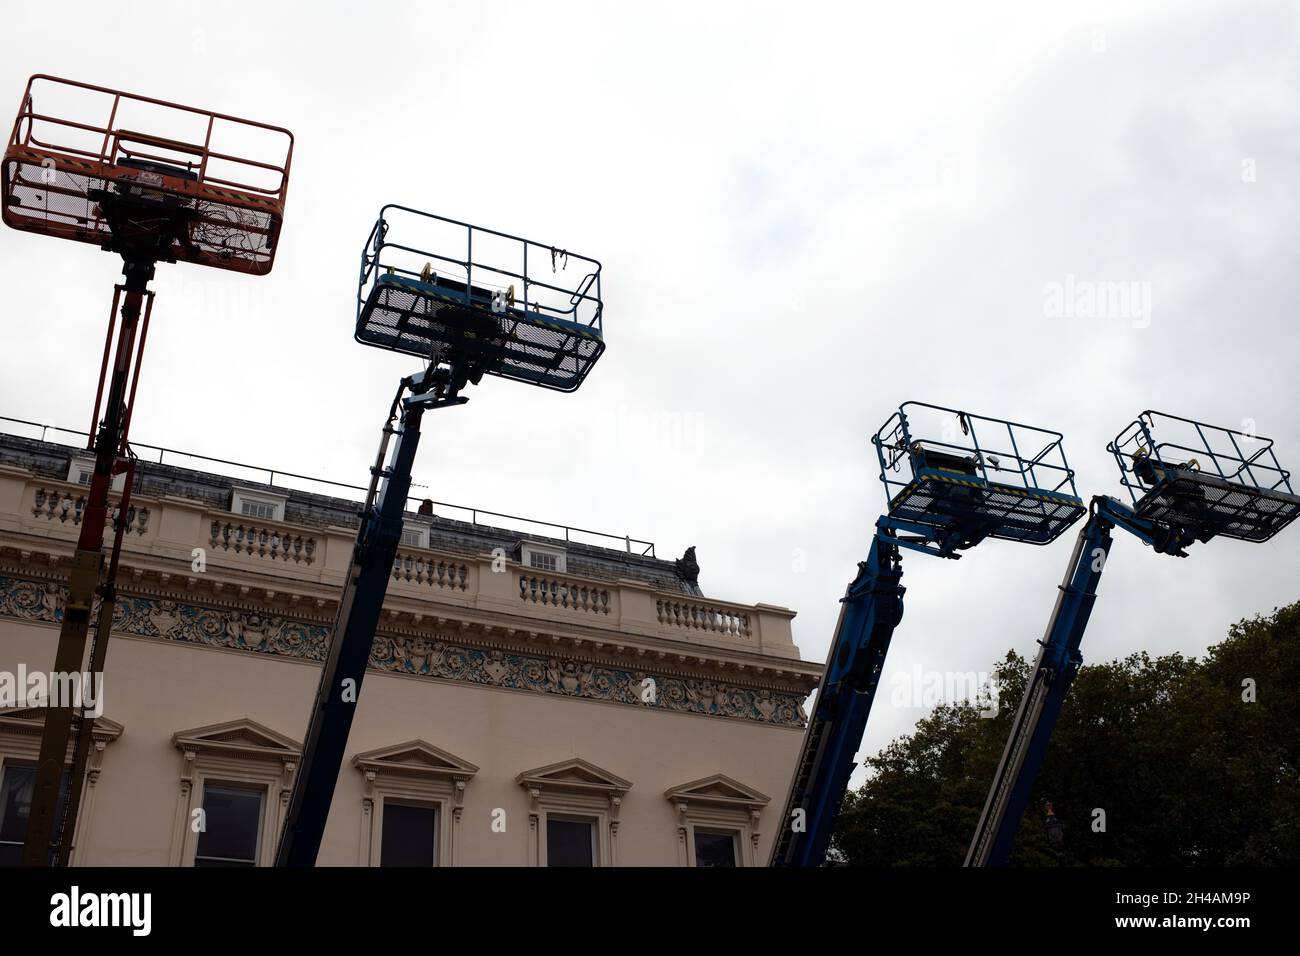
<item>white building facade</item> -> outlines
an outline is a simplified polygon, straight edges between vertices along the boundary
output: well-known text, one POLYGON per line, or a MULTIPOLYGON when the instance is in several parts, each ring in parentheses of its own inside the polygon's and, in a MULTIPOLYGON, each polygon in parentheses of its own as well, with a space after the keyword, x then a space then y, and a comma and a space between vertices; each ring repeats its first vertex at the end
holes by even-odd
MULTIPOLYGON (((320 865, 622 866, 763 865, 770 849, 803 734, 803 705, 822 668, 799 657, 786 608, 718 601, 701 595, 690 567, 644 555, 413 512, 404 533, 319 857, 320 865)), ((98 720, 74 842, 73 865, 271 865, 298 764, 302 741, 355 534, 356 502, 148 463, 136 475, 98 720)), ((75 448, 0 434, 0 674, 52 668, 65 584, 87 490, 75 448)), ((20 851, 43 717, 40 706, 0 709, 0 863, 14 864, 20 851)))

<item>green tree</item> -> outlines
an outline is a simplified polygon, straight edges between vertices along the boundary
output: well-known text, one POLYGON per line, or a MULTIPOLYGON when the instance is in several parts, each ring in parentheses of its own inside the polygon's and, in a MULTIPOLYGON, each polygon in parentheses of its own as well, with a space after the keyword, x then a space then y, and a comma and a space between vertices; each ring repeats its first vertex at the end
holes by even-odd
MULTIPOLYGON (((1164 866, 1300 864, 1300 607, 1298 603, 1232 626, 1226 639, 1199 660, 1176 654, 1153 658, 1142 652, 1117 661, 1083 666, 1072 686, 1019 829, 1012 865, 1164 866), (1046 800, 1066 826, 1062 847, 1052 847, 1042 826, 1046 800)), ((866 762, 868 782, 846 796, 831 848, 832 857, 850 865, 956 866, 962 863, 1029 674, 1029 663, 1013 652, 994 668, 1001 688, 1001 710, 995 718, 981 718, 975 705, 943 705, 866 762)))

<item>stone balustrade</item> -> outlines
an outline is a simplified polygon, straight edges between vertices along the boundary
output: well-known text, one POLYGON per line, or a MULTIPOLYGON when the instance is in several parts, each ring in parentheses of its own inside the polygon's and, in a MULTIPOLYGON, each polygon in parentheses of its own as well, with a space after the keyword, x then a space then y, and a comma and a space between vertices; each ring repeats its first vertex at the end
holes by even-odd
MULTIPOLYGON (((799 660, 790 627, 793 611, 768 605, 744 605, 657 589, 642 579, 599 580, 569 573, 544 572, 486 554, 477 557, 403 545, 393 563, 386 610, 438 618, 438 604, 515 629, 550 633, 600 630, 799 660)), ((167 576, 209 574, 245 589, 288 595, 298 591, 328 602, 341 588, 351 557, 356 532, 342 527, 310 527, 246 517, 213 509, 210 503, 186 498, 134 496, 128 512, 123 561, 129 566, 167 576)), ((59 558, 72 554, 88 488, 34 476, 21 469, 0 465, 0 547, 23 538, 22 553, 60 548, 59 558)), ((590 639, 617 643, 617 634, 590 639)))
POLYGON ((395 581, 410 584, 422 585, 432 588, 464 591, 468 589, 469 567, 464 561, 456 560, 421 549, 404 549, 395 556, 392 577, 395 581))
POLYGON ((709 631, 731 637, 749 637, 751 633, 750 616, 745 610, 712 603, 674 599, 660 599, 656 602, 658 622, 673 627, 709 631))
POLYGON ((303 563, 310 566, 313 562, 316 550, 316 541, 314 536, 297 533, 283 526, 278 526, 262 522, 256 523, 239 518, 214 516, 210 523, 210 533, 207 547, 214 551, 218 550, 288 562, 303 563))
MULTIPOLYGON (((60 483, 56 484, 39 484, 34 489, 31 513, 35 516, 52 522, 56 521, 76 527, 80 525, 88 498, 88 490, 83 486, 60 483)), ((125 534, 144 535, 149 528, 150 507, 131 504, 127 508, 125 534)), ((118 505, 121 495, 109 495, 110 510, 105 522, 108 527, 113 528, 121 513, 118 505)))
POLYGON ((610 597, 608 589, 590 584, 526 572, 519 575, 520 598, 526 603, 557 607, 606 615, 610 614, 610 597))

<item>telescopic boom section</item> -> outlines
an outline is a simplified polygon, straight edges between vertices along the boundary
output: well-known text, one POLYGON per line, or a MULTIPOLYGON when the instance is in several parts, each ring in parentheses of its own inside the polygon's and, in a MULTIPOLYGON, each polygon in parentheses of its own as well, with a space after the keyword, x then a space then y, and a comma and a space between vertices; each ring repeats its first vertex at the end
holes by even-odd
POLYGON ((1080 647, 1096 597, 1097 589, 1112 545, 1111 531, 1118 525, 1159 552, 1186 558, 1185 548, 1197 539, 1193 530, 1165 525, 1142 517, 1138 512, 1114 498, 1099 495, 1093 499, 1090 518, 1078 536, 1031 678, 1022 699, 965 861, 966 866, 1002 866, 1006 862, 1066 696, 1082 662, 1080 647))
POLYGON ((1112 521, 1096 509, 1079 534, 1029 684, 1019 706, 997 773, 966 859, 967 867, 1005 863, 1063 701, 1082 661, 1079 646, 1096 597, 1097 587, 1110 549, 1112 521))
POLYGON ((462 404, 469 399, 457 395, 446 383, 455 376, 443 371, 438 377, 430 373, 403 380, 383 434, 367 500, 329 644, 329 651, 314 703, 299 769, 277 855, 277 866, 314 867, 326 823, 400 539, 424 410, 462 404), (382 465, 391 438, 397 438, 387 468, 382 465), (402 397, 408 387, 415 393, 409 397, 402 397))
MULTIPOLYGON (((152 263, 128 262, 124 265, 125 285, 116 287, 97 398, 103 402, 102 417, 98 403, 95 414, 99 424, 89 448, 95 452, 95 463, 72 564, 54 666, 55 673, 81 674, 96 596, 111 600, 113 581, 109 579, 100 593, 105 527, 109 517, 109 490, 119 466, 119 453, 124 450, 142 349, 141 318, 149 313, 143 309, 153 271, 152 263)), ((74 743, 73 726, 79 712, 72 701, 49 701, 42 735, 22 859, 24 866, 46 866, 66 858, 61 848, 63 829, 60 824, 69 809, 74 820, 81 787, 72 787, 72 800, 64 807, 60 798, 69 746, 79 751, 82 737, 89 737, 89 727, 79 726, 74 743)), ((107 631, 96 635, 98 661, 102 664, 107 631)))
POLYGON ((772 866, 816 867, 824 860, 836 819, 854 766, 853 759, 864 734, 889 644, 903 611, 902 564, 892 530, 882 529, 876 534, 868 560, 859 564, 859 574, 846 591, 814 712, 807 729, 771 861, 772 866))

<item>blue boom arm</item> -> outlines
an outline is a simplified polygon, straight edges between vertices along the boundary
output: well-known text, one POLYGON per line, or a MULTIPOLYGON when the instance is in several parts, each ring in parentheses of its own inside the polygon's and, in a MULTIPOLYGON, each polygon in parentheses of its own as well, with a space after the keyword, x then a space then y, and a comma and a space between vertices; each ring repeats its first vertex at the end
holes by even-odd
POLYGON ((424 410, 464 404, 468 399, 457 394, 464 382, 456 378, 456 372, 430 368, 426 373, 403 379, 386 422, 341 599, 304 744, 302 758, 277 851, 277 867, 310 867, 315 865, 356 708, 399 543, 424 410), (383 463, 392 437, 396 438, 387 467, 383 463))
POLYGON ((1130 507, 1110 497, 1100 496, 1093 499, 1090 517, 1079 534, 1030 681, 1023 696, 966 859, 965 866, 999 866, 1005 864, 1066 695, 1082 661, 1079 647, 1096 598, 1097 589, 1110 549, 1112 528, 1120 526, 1160 552, 1185 557, 1184 547, 1193 540, 1191 536, 1139 517, 1130 507))
POLYGON ((901 548, 956 559, 960 535, 941 536, 931 527, 881 516, 867 561, 859 563, 858 575, 846 590, 813 715, 810 719, 771 860, 771 866, 812 867, 823 863, 869 716, 890 641, 903 612, 901 548))

